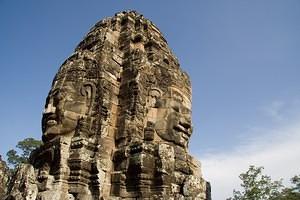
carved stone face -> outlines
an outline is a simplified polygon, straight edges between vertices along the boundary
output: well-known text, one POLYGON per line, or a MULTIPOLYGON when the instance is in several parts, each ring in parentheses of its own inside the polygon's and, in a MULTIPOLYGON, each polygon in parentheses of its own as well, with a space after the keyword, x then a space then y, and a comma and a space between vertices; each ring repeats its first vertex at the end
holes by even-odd
POLYGON ((81 86, 79 86, 73 82, 69 81, 64 83, 62 87, 52 89, 47 98, 45 109, 42 120, 43 138, 44 140, 48 140, 53 138, 57 135, 66 135, 73 132, 77 125, 78 119, 85 114, 86 110, 86 97, 81 94, 80 89, 81 86))
POLYGON ((158 104, 157 115, 157 119, 155 124, 155 128, 159 136, 163 139, 167 141, 172 142, 183 147, 187 147, 188 143, 190 137, 192 132, 191 117, 191 111, 189 107, 181 101, 175 98, 166 98, 159 101, 158 104))

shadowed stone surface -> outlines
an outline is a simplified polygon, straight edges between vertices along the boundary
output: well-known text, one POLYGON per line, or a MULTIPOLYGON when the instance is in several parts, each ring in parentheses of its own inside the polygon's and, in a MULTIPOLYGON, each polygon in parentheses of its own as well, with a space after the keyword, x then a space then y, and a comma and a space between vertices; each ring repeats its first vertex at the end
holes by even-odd
POLYGON ((188 75, 180 69, 178 61, 169 48, 166 41, 156 26, 141 15, 133 11, 117 13, 114 17, 105 19, 97 23, 77 47, 74 53, 61 66, 53 81, 52 87, 47 98, 42 120, 43 138, 44 144, 31 155, 31 164, 21 166, 14 186, 11 190, 9 198, 46 200, 51 199, 80 199, 84 200, 101 199, 117 200, 122 199, 130 200, 135 199, 200 199, 210 199, 209 186, 202 176, 200 169, 200 163, 188 154, 188 143, 192 133, 191 114, 191 85, 188 75))
POLYGON ((3 162, 0 154, 0 156, 0 199, 4 198, 5 195, 7 191, 7 185, 9 174, 8 168, 5 162, 4 161, 3 162))

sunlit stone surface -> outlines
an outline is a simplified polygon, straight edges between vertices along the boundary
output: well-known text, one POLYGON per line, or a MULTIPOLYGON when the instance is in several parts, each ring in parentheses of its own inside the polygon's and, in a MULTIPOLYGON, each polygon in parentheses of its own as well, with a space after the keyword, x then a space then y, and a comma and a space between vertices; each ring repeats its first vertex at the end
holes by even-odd
POLYGON ((43 138, 44 144, 31 155, 31 164, 25 165, 18 171, 19 177, 7 198, 48 200, 53 199, 80 199, 84 200, 101 199, 109 200, 120 199, 171 199, 175 200, 194 199, 210 199, 210 188, 208 183, 203 179, 200 168, 200 163, 188 154, 188 143, 192 133, 191 114, 191 85, 188 75, 180 69, 178 61, 169 48, 166 41, 156 26, 141 15, 133 11, 117 13, 114 17, 105 19, 97 23, 77 47, 74 53, 61 66, 53 81, 52 87, 47 98, 42 120, 43 138))

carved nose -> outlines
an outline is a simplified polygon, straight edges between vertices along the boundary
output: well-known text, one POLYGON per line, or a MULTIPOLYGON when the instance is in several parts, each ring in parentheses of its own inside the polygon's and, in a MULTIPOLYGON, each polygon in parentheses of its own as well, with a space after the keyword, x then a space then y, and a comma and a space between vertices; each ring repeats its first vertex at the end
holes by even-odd
POLYGON ((187 135, 190 135, 192 131, 192 125, 190 117, 185 117, 181 118, 180 122, 179 122, 181 126, 185 128, 187 132, 185 132, 189 134, 187 135))
POLYGON ((53 100, 49 100, 51 101, 49 102, 44 110, 43 114, 48 114, 55 113, 56 112, 56 108, 53 104, 53 100))

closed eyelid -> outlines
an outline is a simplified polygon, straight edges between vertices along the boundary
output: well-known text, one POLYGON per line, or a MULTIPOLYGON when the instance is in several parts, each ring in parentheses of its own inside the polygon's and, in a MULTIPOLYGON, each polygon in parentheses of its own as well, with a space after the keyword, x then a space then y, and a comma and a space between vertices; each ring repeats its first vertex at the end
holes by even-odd
POLYGON ((191 112, 191 110, 187 108, 183 108, 185 109, 182 109, 182 113, 186 114, 190 114, 191 112))
POLYGON ((57 98, 61 99, 61 98, 66 96, 66 94, 65 90, 61 89, 60 90, 56 89, 58 90, 54 90, 51 95, 52 98, 57 98))
POLYGON ((174 106, 172 107, 176 112, 180 112, 180 108, 178 106, 174 106))

